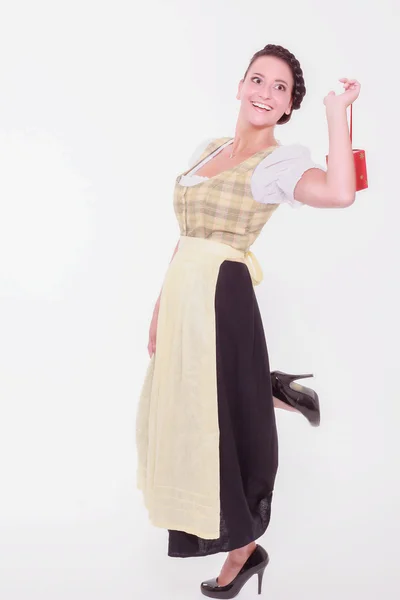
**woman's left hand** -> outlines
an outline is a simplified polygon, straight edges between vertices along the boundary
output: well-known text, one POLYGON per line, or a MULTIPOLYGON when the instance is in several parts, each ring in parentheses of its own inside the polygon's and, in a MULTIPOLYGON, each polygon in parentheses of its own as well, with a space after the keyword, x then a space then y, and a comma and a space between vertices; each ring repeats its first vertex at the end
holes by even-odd
POLYGON ((329 93, 324 99, 324 103, 327 108, 335 108, 337 107, 346 109, 349 106, 358 98, 360 91, 361 86, 357 80, 353 79, 343 78, 339 80, 343 83, 345 90, 342 94, 336 95, 334 91, 329 92, 329 93))

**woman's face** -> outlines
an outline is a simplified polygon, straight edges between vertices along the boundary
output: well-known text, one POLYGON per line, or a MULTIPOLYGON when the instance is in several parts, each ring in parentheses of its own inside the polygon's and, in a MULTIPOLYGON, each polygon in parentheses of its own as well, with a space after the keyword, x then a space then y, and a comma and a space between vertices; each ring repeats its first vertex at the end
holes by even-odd
POLYGON ((294 82, 291 70, 285 61, 273 56, 263 56, 256 59, 246 75, 246 79, 240 81, 238 90, 237 99, 241 101, 239 117, 256 127, 274 126, 284 113, 290 114, 292 103, 291 96, 294 82), (255 107, 253 103, 259 103, 269 106, 272 110, 255 107))

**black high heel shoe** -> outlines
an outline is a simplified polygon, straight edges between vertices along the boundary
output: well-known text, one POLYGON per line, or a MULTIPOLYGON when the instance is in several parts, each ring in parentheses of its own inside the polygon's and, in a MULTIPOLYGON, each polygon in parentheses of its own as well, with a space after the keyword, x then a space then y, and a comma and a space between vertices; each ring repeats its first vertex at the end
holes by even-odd
POLYGON ((284 373, 280 371, 272 371, 271 376, 273 396, 284 402, 288 405, 296 409, 305 416, 312 426, 320 426, 320 412, 319 399, 317 393, 312 389, 293 382, 298 379, 313 377, 313 374, 299 375, 292 375, 284 373))
POLYGON ((218 577, 202 582, 200 588, 203 595, 213 598, 229 599, 236 596, 244 585, 253 574, 258 574, 258 594, 261 594, 262 580, 265 569, 269 561, 269 556, 265 549, 257 543, 256 547, 232 582, 224 586, 218 586, 218 577))

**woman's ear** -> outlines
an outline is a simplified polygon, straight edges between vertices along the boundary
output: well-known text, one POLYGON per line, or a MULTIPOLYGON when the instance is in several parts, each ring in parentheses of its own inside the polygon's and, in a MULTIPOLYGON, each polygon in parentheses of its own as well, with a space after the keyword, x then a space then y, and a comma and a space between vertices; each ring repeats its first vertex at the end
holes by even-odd
POLYGON ((292 110, 292 107, 293 101, 291 101, 288 108, 285 112, 285 114, 291 115, 290 114, 292 110))
POLYGON ((238 91, 236 97, 237 100, 240 100, 240 96, 241 90, 244 82, 243 78, 239 83, 238 87, 238 91))

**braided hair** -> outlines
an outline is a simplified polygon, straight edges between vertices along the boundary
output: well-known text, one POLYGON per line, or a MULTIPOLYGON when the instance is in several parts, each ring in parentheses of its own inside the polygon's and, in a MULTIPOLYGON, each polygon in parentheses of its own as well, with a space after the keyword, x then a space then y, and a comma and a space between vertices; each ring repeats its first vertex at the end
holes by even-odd
POLYGON ((283 60, 287 63, 291 70, 293 76, 294 82, 292 93, 292 108, 289 115, 285 114, 280 118, 277 124, 284 124, 290 121, 293 110, 298 110, 306 93, 306 88, 301 67, 299 62, 293 54, 283 47, 278 45, 269 44, 257 52, 252 58, 243 78, 244 81, 248 72, 255 60, 263 56, 274 56, 283 60))

